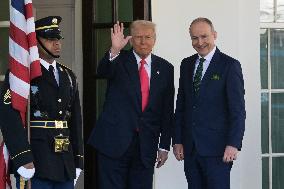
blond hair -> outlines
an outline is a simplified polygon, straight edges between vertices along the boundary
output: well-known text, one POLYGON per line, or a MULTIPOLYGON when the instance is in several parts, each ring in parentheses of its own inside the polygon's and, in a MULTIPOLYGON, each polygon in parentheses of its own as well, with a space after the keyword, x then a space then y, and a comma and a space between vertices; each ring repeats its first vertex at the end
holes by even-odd
POLYGON ((155 37, 156 35, 156 24, 150 21, 144 20, 136 20, 132 22, 130 26, 130 33, 132 36, 134 32, 137 28, 142 27, 149 29, 152 29, 154 33, 155 37))

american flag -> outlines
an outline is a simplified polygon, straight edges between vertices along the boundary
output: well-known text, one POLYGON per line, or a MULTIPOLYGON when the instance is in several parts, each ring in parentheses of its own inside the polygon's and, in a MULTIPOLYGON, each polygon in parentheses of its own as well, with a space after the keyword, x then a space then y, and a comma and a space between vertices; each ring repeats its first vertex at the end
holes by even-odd
MULTIPOLYGON (((32 0, 10 0, 10 23, 9 46, 9 68, 10 70, 9 79, 11 95, 11 99, 12 107, 20 112, 23 124, 25 126, 26 111, 27 109, 29 93, 30 93, 30 82, 32 79, 41 75, 41 69, 37 45, 33 12, 32 0)), ((0 174, 4 179, 0 178, 0 188, 6 189, 10 188, 9 178, 8 171, 8 153, 5 145, 0 148, 1 152, 0 156, 0 174)))

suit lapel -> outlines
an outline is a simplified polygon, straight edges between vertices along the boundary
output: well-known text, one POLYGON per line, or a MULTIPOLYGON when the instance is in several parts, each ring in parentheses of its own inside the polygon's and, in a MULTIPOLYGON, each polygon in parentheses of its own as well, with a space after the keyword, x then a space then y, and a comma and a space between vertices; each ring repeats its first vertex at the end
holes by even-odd
POLYGON ((131 50, 127 52, 128 54, 128 60, 124 62, 124 64, 125 66, 130 79, 134 87, 135 95, 137 97, 136 99, 139 105, 141 110, 141 101, 142 101, 140 85, 140 80, 139 75, 137 62, 135 57, 132 51, 133 50, 131 50))
POLYGON ((216 49, 216 50, 212 58, 208 68, 207 69, 205 74, 202 80, 201 87, 205 85, 207 82, 211 80, 212 76, 213 74, 214 76, 214 73, 218 72, 219 69, 218 68, 221 64, 218 62, 220 58, 220 53, 219 49, 216 49))
POLYGON ((155 56, 153 55, 152 54, 151 71, 150 86, 149 97, 149 101, 147 106, 146 109, 148 108, 153 100, 154 94, 156 94, 156 90, 160 89, 159 88, 158 85, 159 87, 160 81, 160 74, 164 74, 160 72, 160 62, 158 61, 157 60, 155 56))
POLYGON ((193 92, 194 88, 193 90, 193 84, 194 74, 195 64, 198 57, 197 53, 190 61, 189 64, 188 71, 189 75, 188 73, 188 78, 187 78, 189 82, 188 82, 190 86, 189 85, 190 93, 193 94, 194 90, 193 92))

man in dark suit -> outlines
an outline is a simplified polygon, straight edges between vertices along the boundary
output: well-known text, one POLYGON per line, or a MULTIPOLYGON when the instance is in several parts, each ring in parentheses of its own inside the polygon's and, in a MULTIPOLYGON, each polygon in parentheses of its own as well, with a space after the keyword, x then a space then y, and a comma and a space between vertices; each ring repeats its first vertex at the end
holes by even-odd
POLYGON ((149 21, 141 20, 137 20, 132 23, 130 27, 131 36, 124 37, 123 32, 123 24, 116 23, 111 31, 112 46, 110 50, 100 62, 97 71, 98 75, 108 79, 108 85, 103 111, 97 121, 93 131, 89 139, 89 143, 98 151, 99 189, 152 189, 152 184, 155 161, 157 161, 157 168, 161 167, 167 160, 171 137, 170 135, 173 122, 174 84, 174 68, 169 62, 151 53, 156 40, 155 24, 149 21), (129 41, 133 48, 128 51, 121 50, 129 41))
POLYGON ((198 53, 183 60, 180 67, 180 74, 178 94, 176 103, 175 118, 175 131, 173 139, 174 149, 174 154, 177 160, 184 160, 184 169, 188 184, 189 189, 230 189, 230 172, 233 162, 237 157, 238 150, 241 149, 245 126, 245 118, 244 83, 240 62, 221 52, 215 45, 217 34, 211 21, 206 18, 197 18, 191 24, 189 29, 193 47, 198 53))
POLYGON ((36 21, 35 26, 38 43, 42 75, 36 78, 31 81, 30 104, 30 146, 27 137, 27 131, 23 127, 19 112, 12 108, 9 83, 9 72, 7 73, 4 86, 1 95, 0 113, 1 113, 0 125, 5 143, 9 151, 17 181, 17 189, 20 184, 19 174, 26 180, 34 176, 31 180, 32 189, 74 189, 74 180, 83 168, 83 149, 82 130, 81 111, 78 87, 75 74, 70 69, 54 60, 60 56, 62 36, 59 27, 62 18, 58 16, 50 16, 36 21))

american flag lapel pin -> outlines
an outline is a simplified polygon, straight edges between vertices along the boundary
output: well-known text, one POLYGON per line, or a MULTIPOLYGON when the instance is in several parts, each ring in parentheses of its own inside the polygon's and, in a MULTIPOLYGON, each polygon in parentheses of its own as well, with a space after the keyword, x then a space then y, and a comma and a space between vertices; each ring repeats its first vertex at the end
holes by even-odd
POLYGON ((158 76, 160 73, 160 71, 157 71, 158 76))

